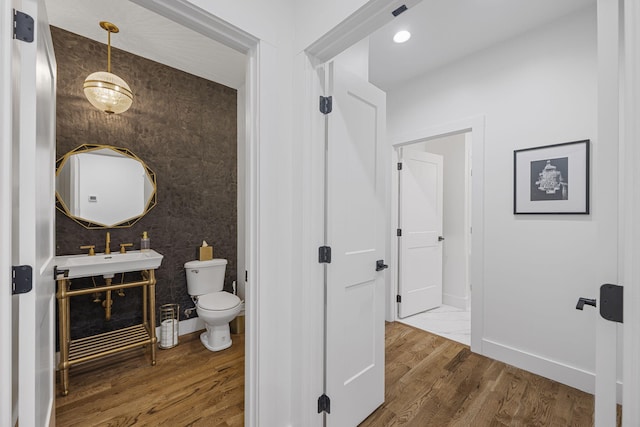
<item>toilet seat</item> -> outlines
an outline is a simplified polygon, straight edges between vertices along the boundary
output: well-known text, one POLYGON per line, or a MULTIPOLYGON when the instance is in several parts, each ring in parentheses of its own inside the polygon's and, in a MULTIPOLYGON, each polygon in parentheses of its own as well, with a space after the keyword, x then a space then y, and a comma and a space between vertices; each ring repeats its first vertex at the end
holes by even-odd
POLYGON ((232 309, 239 305, 241 302, 240 298, 235 295, 225 291, 220 291, 207 294, 200 296, 197 303, 198 307, 204 310, 211 311, 222 311, 232 309))

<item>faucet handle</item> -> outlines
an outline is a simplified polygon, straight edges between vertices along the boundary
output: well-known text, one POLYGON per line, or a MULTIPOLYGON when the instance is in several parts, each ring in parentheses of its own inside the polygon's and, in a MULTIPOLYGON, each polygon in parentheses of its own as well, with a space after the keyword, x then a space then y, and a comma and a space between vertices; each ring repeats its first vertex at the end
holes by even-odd
POLYGON ((121 243, 120 246, 120 253, 126 253, 126 247, 132 247, 133 245, 133 243, 121 243))
POLYGON ((87 245, 83 246, 80 246, 80 249, 89 249, 89 251, 88 255, 90 256, 94 256, 95 254, 95 245, 87 245))

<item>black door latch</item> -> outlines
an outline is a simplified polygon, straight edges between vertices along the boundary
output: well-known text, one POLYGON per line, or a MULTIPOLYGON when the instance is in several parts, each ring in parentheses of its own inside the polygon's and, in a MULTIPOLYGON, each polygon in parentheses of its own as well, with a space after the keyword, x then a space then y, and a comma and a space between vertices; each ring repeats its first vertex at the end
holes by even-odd
POLYGON ((381 271, 389 267, 387 266, 389 265, 384 264, 384 260, 377 260, 376 263, 376 271, 381 271))
MULTIPOLYGON (((619 285, 603 284, 600 288, 600 314, 604 319, 621 323, 623 322, 623 287, 619 285)), ((583 310, 585 304, 596 307, 596 299, 584 298, 580 297, 576 306, 576 309, 583 310)))

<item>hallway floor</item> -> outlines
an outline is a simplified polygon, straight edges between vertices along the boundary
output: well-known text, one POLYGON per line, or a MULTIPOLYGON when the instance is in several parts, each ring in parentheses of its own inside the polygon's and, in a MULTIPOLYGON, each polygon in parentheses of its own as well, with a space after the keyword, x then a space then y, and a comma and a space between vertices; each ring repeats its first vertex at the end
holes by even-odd
POLYGON ((400 322, 466 345, 470 345, 470 312, 452 306, 442 305, 440 307, 405 318, 397 320, 400 322))
POLYGON ((474 353, 466 346, 395 321, 386 325, 385 402, 359 426, 362 427, 527 427, 531 426, 578 427, 593 425, 593 396, 581 391, 474 353))

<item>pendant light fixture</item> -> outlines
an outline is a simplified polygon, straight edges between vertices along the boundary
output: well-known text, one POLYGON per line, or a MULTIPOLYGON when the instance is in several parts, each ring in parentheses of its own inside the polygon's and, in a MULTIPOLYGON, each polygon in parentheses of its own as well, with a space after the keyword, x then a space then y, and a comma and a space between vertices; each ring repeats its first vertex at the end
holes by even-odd
POLYGON ((84 92, 86 97, 93 106, 109 114, 118 114, 124 112, 131 106, 133 99, 133 94, 129 86, 123 79, 116 75, 111 73, 111 33, 118 33, 120 28, 109 22, 101 21, 100 26, 108 32, 108 49, 107 72, 101 71, 90 74, 85 80, 84 85, 84 92))

